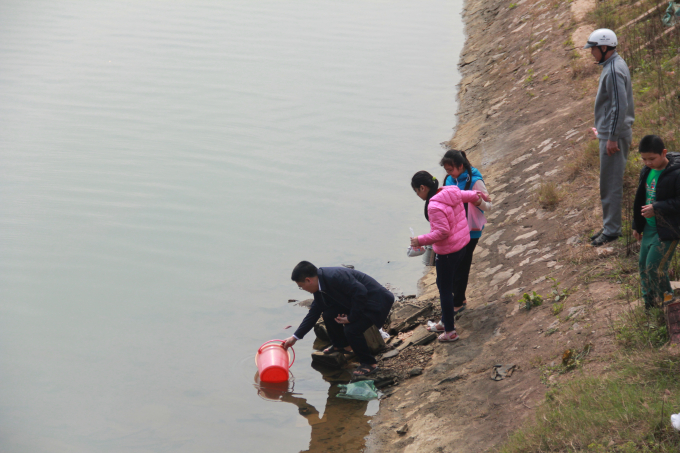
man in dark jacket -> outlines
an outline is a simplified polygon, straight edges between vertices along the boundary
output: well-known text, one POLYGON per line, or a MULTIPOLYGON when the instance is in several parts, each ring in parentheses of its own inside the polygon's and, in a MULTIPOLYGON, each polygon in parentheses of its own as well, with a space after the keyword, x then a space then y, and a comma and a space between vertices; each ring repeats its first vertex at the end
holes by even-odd
POLYGON ((395 300, 394 295, 371 277, 358 271, 341 267, 316 268, 312 263, 303 260, 294 268, 291 278, 300 288, 313 294, 314 300, 308 313, 294 334, 284 341, 284 348, 288 348, 304 337, 314 326, 319 317, 322 316, 333 345, 323 353, 346 353, 352 351, 357 355, 361 365, 354 372, 354 376, 363 376, 371 374, 377 370, 377 363, 367 344, 364 333, 371 325, 382 327, 395 300))
POLYGON ((633 209, 633 233, 636 239, 641 242, 639 265, 641 280, 642 292, 646 308, 656 307, 665 294, 672 292, 668 274, 668 267, 680 238, 680 153, 668 153, 661 138, 654 135, 647 135, 640 141, 639 150, 645 166, 641 172, 633 209))

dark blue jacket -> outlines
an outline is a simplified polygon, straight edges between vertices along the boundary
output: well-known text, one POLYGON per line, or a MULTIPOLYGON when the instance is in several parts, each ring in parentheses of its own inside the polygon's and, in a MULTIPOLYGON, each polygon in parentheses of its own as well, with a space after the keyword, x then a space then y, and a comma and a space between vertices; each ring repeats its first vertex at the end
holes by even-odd
POLYGON ((349 323, 355 322, 362 316, 367 316, 379 329, 383 325, 395 300, 394 295, 370 276, 358 271, 342 267, 327 267, 318 269, 318 274, 321 290, 314 293, 314 300, 308 313, 294 334, 297 338, 302 339, 313 327, 323 312, 330 308, 337 308, 341 314, 347 314, 349 323))

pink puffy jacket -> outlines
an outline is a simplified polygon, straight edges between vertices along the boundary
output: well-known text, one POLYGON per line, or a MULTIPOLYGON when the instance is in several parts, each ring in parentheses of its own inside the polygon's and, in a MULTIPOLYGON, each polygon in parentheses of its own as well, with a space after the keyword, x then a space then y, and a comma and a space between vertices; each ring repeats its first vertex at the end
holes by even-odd
POLYGON ((428 207, 428 213, 431 229, 429 234, 419 236, 418 240, 421 245, 432 245, 434 252, 438 254, 445 255, 459 251, 469 243, 470 235, 463 203, 471 203, 477 200, 477 191, 461 191, 456 185, 442 187, 430 200, 428 207))

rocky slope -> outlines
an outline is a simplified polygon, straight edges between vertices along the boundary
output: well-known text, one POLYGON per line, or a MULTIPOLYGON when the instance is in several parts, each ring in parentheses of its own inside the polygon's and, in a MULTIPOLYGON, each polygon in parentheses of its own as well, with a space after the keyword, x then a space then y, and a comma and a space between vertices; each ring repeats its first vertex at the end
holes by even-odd
MULTIPOLYGON (((587 23, 587 12, 595 5, 588 1, 567 2, 526 0, 512 2, 468 0, 463 14, 468 38, 460 59, 461 80, 457 131, 448 146, 466 151, 473 164, 481 169, 495 205, 474 257, 467 310, 456 324, 461 340, 452 344, 434 344, 434 356, 421 375, 405 381, 383 401, 365 451, 444 452, 479 452, 492 450, 524 422, 552 384, 569 377, 561 361, 565 351, 590 359, 589 368, 597 372, 598 360, 614 348, 609 322, 627 303, 619 284, 606 279, 591 279, 587 276, 615 272, 615 260, 601 258, 623 252, 615 247, 594 251, 583 240, 598 223, 599 203, 596 193, 597 180, 573 169, 592 123, 593 94, 599 73, 586 56, 575 54, 593 26, 587 23), (554 212, 541 209, 534 195, 548 181, 556 184, 564 199, 554 212), (516 302, 525 291, 547 295, 568 289, 569 297, 528 310, 516 302), (490 379, 492 368, 496 365, 515 365, 515 373, 500 382, 490 379)), ((438 296, 432 272, 422 279, 421 301, 430 300, 438 296)))

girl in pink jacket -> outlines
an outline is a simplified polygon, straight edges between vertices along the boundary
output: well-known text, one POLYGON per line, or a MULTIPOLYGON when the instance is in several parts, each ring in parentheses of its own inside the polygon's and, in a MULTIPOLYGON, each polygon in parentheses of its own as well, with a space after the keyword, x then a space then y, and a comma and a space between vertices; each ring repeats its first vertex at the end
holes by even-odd
POLYGON ((412 187, 418 196, 425 201, 425 217, 430 223, 431 230, 429 234, 419 236, 411 239, 411 245, 416 247, 431 244, 436 255, 435 263, 437 278, 436 282, 440 295, 440 301, 445 332, 438 337, 440 342, 451 342, 459 339, 454 324, 454 299, 453 292, 456 270, 465 253, 465 247, 470 240, 470 235, 463 203, 471 203, 477 206, 483 201, 481 192, 461 190, 456 186, 449 186, 439 189, 439 183, 436 178, 426 171, 419 171, 413 177, 411 183, 412 187))

